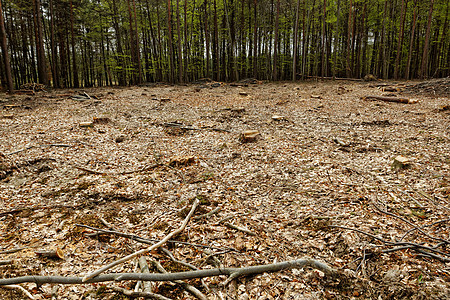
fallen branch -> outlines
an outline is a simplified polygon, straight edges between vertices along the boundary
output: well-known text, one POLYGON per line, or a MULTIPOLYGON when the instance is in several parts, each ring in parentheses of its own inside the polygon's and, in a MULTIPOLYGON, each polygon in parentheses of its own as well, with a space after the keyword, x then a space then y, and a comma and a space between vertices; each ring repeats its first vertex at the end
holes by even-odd
POLYGON ((7 265, 9 265, 13 264, 14 261, 12 260, 0 260, 0 266, 7 265))
POLYGON ((110 287, 111 290, 122 293, 124 295, 133 298, 143 297, 146 298, 161 300, 173 300, 170 298, 168 298, 161 295, 150 292, 142 292, 127 290, 128 289, 112 286, 114 287, 110 287))
POLYGON ((221 210, 221 207, 219 206, 209 212, 199 216, 194 217, 194 220, 198 220, 204 218, 204 217, 208 217, 216 213, 221 210))
MULTIPOLYGON (((181 285, 182 288, 196 297, 201 300, 207 300, 208 298, 196 288, 193 286, 181 280, 174 280, 173 282, 177 283, 177 284, 181 285)), ((161 264, 157 261, 153 261, 154 266, 158 269, 158 271, 164 274, 168 274, 168 273, 161 264)))
POLYGON ((55 259, 64 259, 64 255, 63 251, 59 248, 55 249, 57 250, 36 250, 35 253, 38 256, 55 259))
MULTIPOLYGON (((450 254, 445 253, 436 249, 436 247, 430 247, 420 244, 408 242, 393 242, 387 241, 381 238, 374 235, 358 229, 354 228, 336 225, 331 225, 328 227, 339 228, 354 231, 355 231, 373 238, 385 244, 388 244, 394 246, 409 246, 408 248, 412 249, 420 253, 425 254, 442 261, 446 262, 450 262, 450 258, 443 257, 430 253, 420 249, 430 250, 429 251, 438 253, 445 256, 450 256, 450 254)), ((442 243, 438 245, 441 245, 445 243, 442 243)), ((402 249, 398 249, 396 250, 400 250, 402 249)))
MULTIPOLYGON (((160 250, 166 254, 173 262, 180 264, 192 270, 198 270, 200 269, 191 264, 184 261, 178 260, 176 259, 172 253, 167 249, 163 247, 161 247, 160 250)), ((205 290, 209 291, 209 289, 207 285, 205 284, 203 280, 201 280, 202 284, 205 289, 205 290)))
MULTIPOLYGON (((440 220, 428 225, 426 225, 426 224, 420 227, 415 227, 409 230, 401 237, 400 241, 401 241, 410 233, 416 230, 422 229, 426 227, 430 227, 440 223, 442 223, 450 221, 450 219, 443 219, 445 220, 440 220)), ((446 242, 447 244, 447 241, 446 242)))
POLYGON ((83 277, 83 283, 94 277, 110 269, 115 266, 130 260, 140 255, 150 252, 154 249, 158 248, 168 241, 172 237, 178 234, 184 230, 193 214, 200 201, 196 199, 193 204, 191 209, 189 213, 186 217, 182 224, 178 229, 174 231, 169 234, 159 242, 145 249, 143 249, 111 263, 83 277))
POLYGON ((370 95, 368 96, 362 97, 363 100, 380 100, 386 102, 394 102, 399 103, 412 104, 417 103, 417 101, 406 98, 391 97, 381 96, 370 95))
POLYGON ((248 229, 243 227, 239 227, 230 223, 227 222, 227 223, 222 224, 229 228, 234 229, 238 231, 240 231, 252 236, 256 236, 256 233, 253 232, 248 229))
MULTIPOLYGON (((150 273, 148 264, 145 256, 141 256, 138 261, 139 266, 141 273, 148 274, 150 273)), ((151 292, 152 290, 152 283, 150 282, 145 282, 142 284, 143 290, 143 292, 151 292)))
MULTIPOLYGON (((124 233, 112 230, 101 229, 87 225, 79 224, 74 225, 78 227, 83 227, 89 229, 97 231, 104 234, 110 234, 126 238, 128 238, 141 243, 153 245, 154 243, 161 242, 157 239, 149 239, 141 237, 136 235, 124 233)), ((167 243, 180 244, 187 245, 200 248, 206 248, 223 251, 225 249, 212 246, 205 245, 186 242, 174 240, 168 240, 167 243)), ((93 233, 89 234, 86 234, 86 236, 91 237, 98 236, 100 233, 93 233)), ((227 251, 231 251, 240 252, 233 248, 226 248, 230 249, 227 251)))
POLYGON ((0 285, 0 287, 7 289, 17 289, 21 291, 30 299, 35 299, 31 294, 31 293, 26 290, 26 289, 21 286, 17 285, 0 285))
MULTIPOLYGON (((0 254, 10 254, 15 253, 21 251, 28 248, 24 247, 19 247, 21 248, 17 248, 8 250, 0 251, 0 254)), ((1 213, 0 215, 1 217, 1 213)))
MULTIPOLYGON (((416 226, 411 222, 404 218, 393 213, 386 211, 385 211, 380 208, 372 201, 373 206, 380 212, 385 214, 396 218, 403 221, 411 226, 416 230, 417 230, 427 237, 433 240, 440 241, 445 243, 450 244, 450 241, 439 238, 434 237, 425 232, 420 228, 416 226)), ((404 236, 400 239, 402 240, 404 237, 404 236)))
POLYGON ((210 277, 224 275, 232 276, 236 278, 240 276, 246 276, 271 272, 275 272, 292 269, 303 269, 309 267, 320 270, 327 275, 335 276, 338 272, 324 263, 309 258, 295 260, 282 262, 273 264, 253 266, 238 268, 220 268, 163 274, 159 273, 144 274, 140 273, 120 273, 102 274, 92 278, 85 280, 81 277, 47 276, 26 276, 4 279, 0 279, 0 286, 5 285, 24 283, 28 282, 39 285, 51 283, 54 284, 77 284, 92 283, 112 281, 138 280, 145 281, 171 281, 210 277))

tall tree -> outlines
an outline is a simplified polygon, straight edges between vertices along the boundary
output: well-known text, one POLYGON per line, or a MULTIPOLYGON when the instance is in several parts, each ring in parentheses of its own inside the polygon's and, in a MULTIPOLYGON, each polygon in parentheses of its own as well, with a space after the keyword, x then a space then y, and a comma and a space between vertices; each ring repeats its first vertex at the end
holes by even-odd
POLYGON ((47 68, 47 65, 44 47, 43 31, 40 0, 33 0, 33 11, 35 30, 36 47, 37 57, 37 61, 39 80, 41 84, 48 85, 49 83, 47 68))
POLYGON ((0 2, 0 39, 4 69, 7 88, 9 92, 13 92, 14 90, 13 78, 12 77, 10 60, 8 50, 6 36, 5 23, 3 15, 3 11, 1 1, 0 2))
POLYGON ((430 6, 429 9, 427 26, 425 38, 425 43, 423 49, 423 53, 421 67, 419 73, 420 78, 422 79, 428 76, 427 71, 428 71, 427 67, 428 61, 428 55, 430 40, 430 36, 432 24, 432 17, 433 13, 434 3, 435 0, 431 0, 430 6))

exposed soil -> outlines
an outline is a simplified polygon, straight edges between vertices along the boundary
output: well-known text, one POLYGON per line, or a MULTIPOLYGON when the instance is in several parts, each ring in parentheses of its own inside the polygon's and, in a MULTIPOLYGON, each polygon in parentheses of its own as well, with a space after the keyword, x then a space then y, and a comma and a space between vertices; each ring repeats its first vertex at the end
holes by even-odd
MULTIPOLYGON (((88 235, 96 232, 76 224, 83 224, 159 240, 178 227, 194 199, 202 199, 195 217, 219 208, 213 215, 192 220, 178 240, 210 247, 181 244, 167 244, 175 257, 201 268, 215 268, 214 260, 206 258, 213 252, 223 267, 241 267, 309 257, 322 261, 339 270, 339 278, 330 278, 315 270, 293 270, 238 279, 226 287, 220 286, 225 277, 188 281, 212 299, 442 299, 449 296, 450 270, 449 234, 450 196, 450 101, 448 93, 433 93, 426 89, 445 91, 448 80, 440 82, 338 82, 264 83, 249 81, 237 86, 207 81, 185 86, 155 85, 126 88, 100 88, 84 90, 90 98, 78 91, 40 91, 33 95, 0 95, 0 261, 14 260, 0 267, 0 278, 34 275, 81 276, 119 258, 148 246, 126 238, 113 235, 88 235), (414 104, 362 100, 367 95, 400 95, 419 101, 414 104), (36 255, 35 250, 63 250, 64 260, 51 259, 36 255), (400 241, 436 248, 409 248, 389 252, 400 241), (225 226, 224 218, 231 224, 249 229, 255 236, 225 226), (260 134, 248 139, 242 136, 243 130, 257 130, 260 134), (332 226, 352 228, 374 235, 382 241, 356 231, 332 226), (400 87, 392 92, 382 91, 387 86, 400 87), (12 254, 4 251, 24 248, 12 254), (423 228, 406 233, 415 226, 423 228)), ((133 290, 135 282, 61 286, 22 284, 37 299, 126 299, 110 287, 118 286, 133 290)), ((194 298, 177 285, 157 282, 153 291, 174 299, 194 298)), ((185 267, 172 262, 161 251, 148 254, 163 264, 169 272, 184 271, 185 267)), ((27 299, 20 290, 0 290, 1 299, 27 299)), ((134 272, 136 261, 114 267, 113 272, 134 272)))

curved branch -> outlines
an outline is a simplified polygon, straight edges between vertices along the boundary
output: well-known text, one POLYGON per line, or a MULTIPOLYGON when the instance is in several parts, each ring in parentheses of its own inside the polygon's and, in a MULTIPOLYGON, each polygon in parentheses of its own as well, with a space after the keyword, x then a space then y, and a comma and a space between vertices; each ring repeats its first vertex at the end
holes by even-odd
POLYGON ((83 278, 83 282, 87 282, 90 279, 110 269, 115 266, 130 260, 140 255, 150 252, 154 249, 158 248, 164 244, 174 236, 175 236, 184 230, 187 225, 200 201, 196 199, 193 204, 191 209, 180 227, 176 230, 172 232, 165 237, 159 242, 147 248, 138 251, 120 259, 113 262, 93 272, 84 276, 83 278))
POLYGON ((48 283, 59 284, 77 284, 113 281, 138 280, 145 281, 167 281, 182 280, 226 275, 235 277, 253 275, 268 272, 276 272, 291 269, 300 269, 309 267, 320 270, 328 275, 334 275, 338 272, 326 264, 309 258, 295 260, 282 262, 273 264, 253 266, 238 268, 220 268, 163 274, 159 273, 152 273, 148 274, 138 273, 115 273, 99 275, 84 282, 82 277, 46 276, 27 276, 5 279, 0 279, 0 286, 30 282, 39 285, 48 283))

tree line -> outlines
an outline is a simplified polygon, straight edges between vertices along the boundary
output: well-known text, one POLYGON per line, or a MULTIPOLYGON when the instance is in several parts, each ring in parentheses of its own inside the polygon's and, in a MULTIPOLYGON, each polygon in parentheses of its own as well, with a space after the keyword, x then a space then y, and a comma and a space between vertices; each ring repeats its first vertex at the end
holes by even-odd
POLYGON ((233 81, 251 77, 263 80, 297 80, 311 76, 359 78, 371 73, 379 78, 409 79, 450 76, 449 0, 181 0, 0 0, 0 43, 2 55, 0 70, 2 85, 10 89, 17 88, 25 83, 36 82, 57 88, 139 84, 145 82, 191 82, 203 77, 208 77, 218 81, 233 81))

